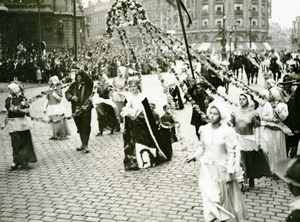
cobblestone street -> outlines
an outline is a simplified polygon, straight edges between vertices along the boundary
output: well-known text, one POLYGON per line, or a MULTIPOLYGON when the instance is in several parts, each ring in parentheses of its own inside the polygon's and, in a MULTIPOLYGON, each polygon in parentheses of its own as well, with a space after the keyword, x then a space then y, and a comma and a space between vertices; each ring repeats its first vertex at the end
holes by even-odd
MULTIPOLYGON (((92 126, 92 131, 89 144, 91 151, 88 155, 77 152, 75 148, 80 144, 73 120, 68 120, 71 134, 67 140, 57 141, 49 140, 51 133, 50 125, 40 122, 35 122, 32 131, 33 139, 38 159, 38 163, 29 170, 25 169, 11 172, 8 170, 12 160, 10 138, 7 131, 0 131, 0 221, 26 222, 51 221, 125 221, 148 222, 162 221, 166 222, 203 221, 201 197, 198 186, 198 163, 185 163, 186 157, 194 151, 197 143, 194 128, 190 125, 190 121, 192 109, 190 104, 186 104, 184 110, 176 111, 186 143, 184 147, 178 143, 174 144, 174 156, 171 161, 156 167, 137 171, 125 171, 123 167, 123 146, 122 133, 116 133, 110 136, 107 131, 100 137, 95 136, 98 130, 96 114, 93 109, 92 126)), ((288 213, 288 208, 292 198, 285 183, 281 180, 275 181, 270 178, 263 178, 256 180, 255 188, 245 193, 245 197, 250 216, 248 221, 255 222, 283 222, 288 213)), ((166 102, 160 83, 155 75, 143 76, 143 90, 148 95, 149 101, 154 101, 157 105, 158 112, 161 113, 162 107, 166 102)), ((41 111, 46 98, 42 98, 31 104, 31 115, 35 117, 46 117, 41 111)), ((25 90, 26 98, 31 98, 48 88, 44 86, 25 90)), ((237 89, 231 86, 230 97, 237 102, 237 89)), ((0 109, 4 109, 4 101, 8 94, 0 93, 0 109)), ((64 104, 70 116, 70 105, 64 98, 64 104)), ((0 115, 0 123, 4 121, 5 115, 0 115)))

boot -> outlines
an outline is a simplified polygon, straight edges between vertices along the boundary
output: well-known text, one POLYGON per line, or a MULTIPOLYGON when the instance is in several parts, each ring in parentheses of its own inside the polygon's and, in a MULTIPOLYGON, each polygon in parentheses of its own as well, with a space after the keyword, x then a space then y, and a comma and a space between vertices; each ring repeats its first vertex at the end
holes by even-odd
POLYGON ((87 153, 90 152, 88 148, 88 144, 90 133, 83 133, 79 134, 81 135, 83 150, 82 151, 83 153, 87 153))

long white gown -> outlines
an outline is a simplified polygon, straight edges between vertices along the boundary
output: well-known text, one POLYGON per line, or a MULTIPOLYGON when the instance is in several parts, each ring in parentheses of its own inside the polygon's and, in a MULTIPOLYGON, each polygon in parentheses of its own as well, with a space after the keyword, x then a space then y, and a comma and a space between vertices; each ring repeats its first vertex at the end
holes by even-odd
POLYGON ((201 163, 201 167, 199 177, 199 187, 202 195, 203 203, 203 208, 205 221, 212 221, 216 219, 219 221, 224 221, 230 219, 235 218, 235 221, 242 221, 247 218, 247 213, 242 194, 239 187, 237 178, 242 175, 239 163, 239 156, 236 150, 236 138, 233 129, 224 124, 214 129, 210 123, 200 127, 200 149, 198 149, 196 156, 202 156, 201 163), (228 173, 233 173, 233 180, 229 182, 226 181, 228 173))

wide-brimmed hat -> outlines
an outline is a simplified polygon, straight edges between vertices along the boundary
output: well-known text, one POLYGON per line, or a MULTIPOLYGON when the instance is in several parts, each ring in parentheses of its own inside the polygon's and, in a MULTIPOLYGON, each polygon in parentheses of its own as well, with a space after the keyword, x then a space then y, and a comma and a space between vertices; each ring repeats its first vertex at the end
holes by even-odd
POLYGON ((289 184, 291 184, 295 186, 300 187, 300 158, 299 156, 291 159, 287 159, 277 162, 277 164, 275 166, 275 174, 284 181, 289 184))
POLYGON ((278 84, 285 85, 292 84, 296 81, 289 75, 287 74, 285 75, 284 76, 282 82, 278 82, 278 84))

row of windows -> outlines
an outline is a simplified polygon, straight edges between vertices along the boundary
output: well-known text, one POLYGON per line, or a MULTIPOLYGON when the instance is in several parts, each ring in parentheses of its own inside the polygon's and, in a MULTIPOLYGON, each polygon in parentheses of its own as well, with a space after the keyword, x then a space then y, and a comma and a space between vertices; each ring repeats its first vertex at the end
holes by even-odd
MULTIPOLYGON (((243 11, 243 5, 241 4, 235 4, 235 13, 238 13, 243 11)), ((215 12, 218 13, 222 13, 223 11, 223 5, 221 4, 219 5, 215 5, 215 12)), ((250 9, 251 13, 259 12, 258 11, 258 6, 256 5, 252 5, 250 9)), ((202 12, 204 13, 208 13, 209 11, 209 6, 207 5, 203 5, 202 8, 202 12)), ((261 8, 261 12, 264 13, 265 11, 265 7, 261 6, 263 7, 259 7, 261 8)))
MULTIPOLYGON (((174 29, 178 29, 179 26, 178 26, 177 22, 172 23, 175 25, 172 25, 171 21, 170 23, 170 19, 166 20, 163 22, 163 26, 167 28, 167 27, 170 28, 173 26, 174 29)), ((243 20, 241 19, 236 21, 235 27, 232 27, 231 29, 232 31, 239 30, 239 27, 243 27, 243 20)), ((223 20, 221 19, 215 19, 214 22, 214 27, 217 28, 222 26, 223 24, 223 20)), ((202 28, 207 28, 209 27, 209 23, 208 19, 206 19, 202 21, 202 28)), ((251 20, 251 26, 252 28, 256 28, 258 27, 258 23, 257 20, 251 20)), ((197 21, 194 21, 193 24, 194 25, 190 28, 197 27, 197 21)), ((263 20, 261 26, 264 27, 266 23, 263 20)))

